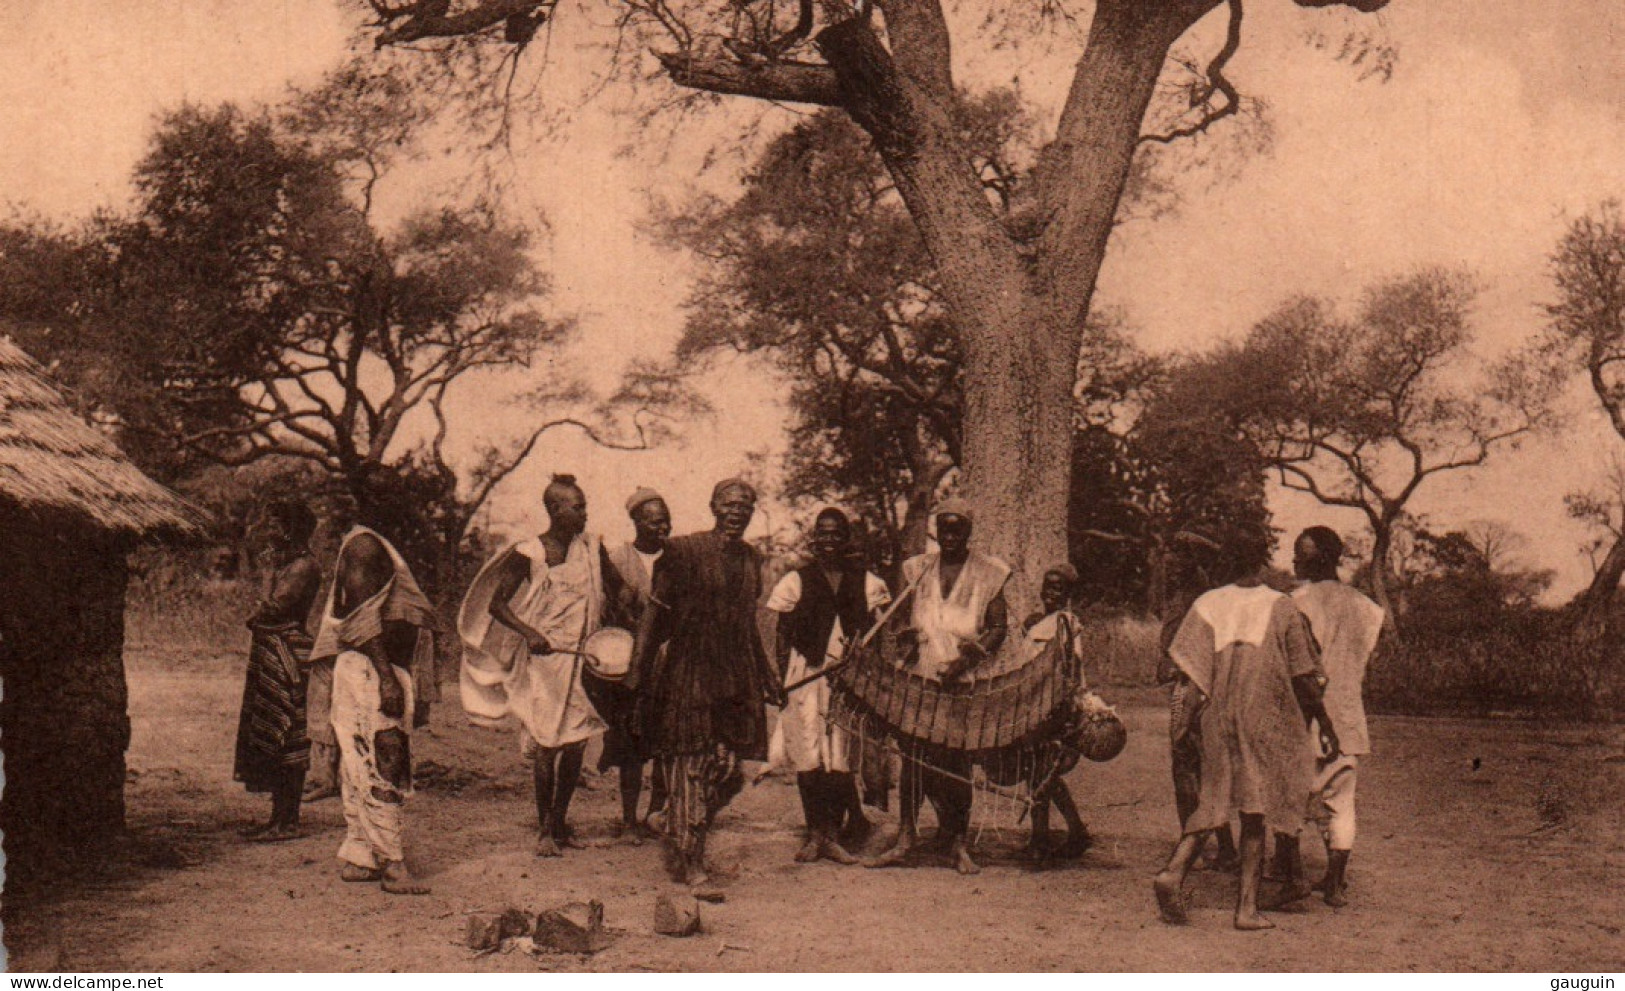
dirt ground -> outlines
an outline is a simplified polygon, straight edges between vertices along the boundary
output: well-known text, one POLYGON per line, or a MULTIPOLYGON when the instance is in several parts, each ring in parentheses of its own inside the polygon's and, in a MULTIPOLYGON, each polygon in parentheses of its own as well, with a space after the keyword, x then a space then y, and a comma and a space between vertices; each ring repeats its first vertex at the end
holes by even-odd
MULTIPOLYGON (((11 970, 86 971, 987 970, 1493 970, 1588 972, 1625 970, 1625 729, 1461 720, 1374 718, 1375 757, 1361 770, 1360 836, 1351 872, 1351 906, 1335 912, 1314 899, 1277 915, 1275 932, 1242 935, 1229 926, 1235 878, 1198 872, 1189 887, 1194 924, 1174 929, 1157 921, 1148 881, 1174 838, 1164 713, 1154 692, 1109 692, 1131 727, 1127 751, 1108 765, 1084 765, 1070 779, 1098 843, 1081 861, 1039 870, 1016 861, 1025 827, 988 822, 979 840, 985 873, 968 879, 940 867, 882 870, 792 863, 801 821, 794 788, 780 776, 750 787, 723 815, 713 844, 727 902, 702 907, 706 932, 686 941, 651 931, 653 899, 667 889, 656 846, 602 846, 544 862, 530 856, 535 814, 513 736, 468 728, 450 700, 414 743, 423 784, 411 807, 410 856, 435 892, 415 900, 337 881, 334 855, 343 827, 336 801, 307 806, 307 838, 281 845, 245 845, 235 831, 265 808, 229 780, 242 656, 195 661, 137 651, 129 662, 134 735, 129 757, 129 840, 115 864, 4 906, 11 970), (535 910, 589 897, 600 899, 620 940, 597 956, 474 955, 461 944, 465 912, 513 905, 535 910)), ((618 798, 610 775, 579 796, 572 817, 588 839, 606 834, 618 798)))

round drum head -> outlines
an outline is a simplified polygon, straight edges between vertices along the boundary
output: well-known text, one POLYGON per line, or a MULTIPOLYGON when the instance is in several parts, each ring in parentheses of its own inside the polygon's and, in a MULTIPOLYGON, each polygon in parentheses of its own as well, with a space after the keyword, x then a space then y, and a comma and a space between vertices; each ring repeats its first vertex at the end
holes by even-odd
POLYGON ((1111 761, 1122 752, 1126 745, 1127 737, 1126 728, 1114 712, 1086 719, 1079 730, 1079 749, 1086 758, 1095 762, 1111 761))
POLYGON ((603 627, 587 638, 582 647, 587 666, 595 676, 607 681, 621 681, 627 674, 630 667, 634 642, 633 633, 618 627, 603 627))

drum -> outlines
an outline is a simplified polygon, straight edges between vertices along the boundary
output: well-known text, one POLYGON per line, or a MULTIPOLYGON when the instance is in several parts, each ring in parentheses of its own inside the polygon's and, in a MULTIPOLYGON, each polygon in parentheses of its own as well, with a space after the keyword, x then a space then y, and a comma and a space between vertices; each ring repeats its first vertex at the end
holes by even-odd
POLYGON ((1080 752, 1089 760, 1095 762, 1104 762, 1112 760, 1124 750, 1127 740, 1126 728, 1114 711, 1086 716, 1078 728, 1073 741, 1080 752))
POLYGON ((619 627, 605 626, 589 636, 583 644, 582 651, 588 669, 597 677, 606 681, 617 682, 623 679, 629 671, 634 644, 633 633, 619 627))

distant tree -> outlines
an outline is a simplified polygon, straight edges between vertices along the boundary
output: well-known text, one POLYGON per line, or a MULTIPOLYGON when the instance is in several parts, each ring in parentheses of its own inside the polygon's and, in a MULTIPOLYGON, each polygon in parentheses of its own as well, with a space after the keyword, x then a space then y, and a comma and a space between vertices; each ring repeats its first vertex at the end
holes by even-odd
MULTIPOLYGON (((481 372, 524 367, 566 338, 572 324, 543 314, 550 284, 532 261, 530 235, 485 201, 425 205, 388 228, 379 222, 375 196, 411 156, 430 117, 423 98, 396 75, 350 67, 272 111, 186 106, 165 115, 135 173, 136 204, 128 215, 103 215, 72 235, 35 228, 6 232, 31 253, 0 258, 0 279, 20 281, 19 264, 46 254, 62 254, 56 286, 23 297, 34 343, 47 358, 78 366, 77 384, 103 403, 109 424, 175 475, 206 463, 243 467, 269 458, 310 462, 337 480, 354 502, 368 509, 390 508, 419 547, 415 562, 431 573, 446 569, 478 508, 551 427, 575 426, 602 443, 640 448, 646 440, 617 441, 583 418, 535 414, 524 435, 482 448, 471 467, 459 473, 445 451, 453 390, 471 387, 481 372)), ((545 397, 570 406, 586 397, 566 383, 545 397)))
POLYGON ((1265 491, 1265 461, 1252 438, 1212 403, 1215 369, 1211 361, 1199 357, 1170 362, 1109 420, 1089 423, 1080 431, 1073 464, 1072 552, 1091 599, 1161 615, 1177 604, 1183 590, 1173 587, 1174 563, 1183 549, 1195 557, 1222 556, 1240 533, 1268 531, 1270 518, 1265 491))
POLYGON ((1391 608, 1391 555, 1396 529, 1417 491, 1431 478, 1483 465, 1495 450, 1509 447, 1550 420, 1551 379, 1516 360, 1488 366, 1474 358, 1470 310, 1477 291, 1468 275, 1443 269, 1425 268, 1368 288, 1353 319, 1345 319, 1328 300, 1302 297, 1289 301, 1259 323, 1241 345, 1223 348, 1216 357, 1215 396, 1253 439, 1284 487, 1309 494, 1325 505, 1355 509, 1364 515, 1372 533, 1370 589, 1379 603, 1391 608))
MULTIPOLYGON (((1566 376, 1583 373, 1616 433, 1625 438, 1625 218, 1619 202, 1610 200, 1571 222, 1550 259, 1558 300, 1548 307, 1548 331, 1536 350, 1566 376)), ((1588 586, 1573 602, 1580 623, 1596 629, 1607 615, 1625 570, 1625 543, 1615 518, 1617 492, 1572 494, 1568 505, 1573 516, 1598 526, 1599 535, 1606 534, 1608 540, 1588 586)), ((1611 473, 1618 475, 1617 457, 1611 473)))
POLYGON ((1522 565, 1509 548, 1520 540, 1502 525, 1473 522, 1462 528, 1440 531, 1429 528, 1424 520, 1405 521, 1403 565, 1395 569, 1395 597, 1403 603, 1405 614, 1435 634, 1472 634, 1504 619, 1507 614, 1533 610, 1539 597, 1550 585, 1554 573, 1547 569, 1530 569, 1522 565))

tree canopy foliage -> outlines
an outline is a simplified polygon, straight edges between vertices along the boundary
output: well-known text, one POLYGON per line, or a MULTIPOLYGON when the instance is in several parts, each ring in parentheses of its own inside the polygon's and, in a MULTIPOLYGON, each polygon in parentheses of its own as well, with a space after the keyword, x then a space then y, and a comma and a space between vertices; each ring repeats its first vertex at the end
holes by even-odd
POLYGON ((1243 426, 1286 488, 1307 493, 1325 505, 1359 511, 1370 525, 1374 543, 1370 587, 1386 607, 1392 574, 1388 563, 1396 527, 1419 489, 1432 477, 1482 466, 1496 448, 1509 447, 1551 422, 1552 377, 1517 359, 1487 364, 1475 355, 1471 310, 1477 290, 1471 276, 1444 268, 1425 268, 1369 286, 1352 316, 1344 316, 1331 301, 1306 296, 1288 300, 1255 326, 1242 343, 1221 348, 1212 358, 1215 371, 1209 396, 1222 416, 1243 426))
MULTIPOLYGON (((1583 375, 1617 435, 1625 439, 1625 216, 1618 201, 1606 201, 1570 223, 1550 259, 1557 299, 1547 307, 1549 321, 1546 333, 1534 348, 1533 360, 1549 362, 1553 372, 1565 379, 1583 375)), ((1619 466, 1617 455, 1610 462, 1608 485, 1601 491, 1571 493, 1567 504, 1573 516, 1593 526, 1601 542, 1591 551, 1596 554, 1593 580, 1576 600, 1578 619, 1587 627, 1600 631, 1625 571, 1625 542, 1613 517, 1620 511, 1619 466)))
POLYGON ((489 444, 461 478, 446 453, 448 393, 472 373, 527 365, 570 333, 571 323, 545 314, 549 284, 532 259, 530 234, 487 201, 427 203, 390 224, 380 216, 377 196, 413 155, 432 110, 400 76, 354 64, 276 108, 182 106, 164 115, 134 174, 135 203, 128 212, 104 212, 75 230, 23 221, 0 229, 0 303, 30 349, 56 365, 86 404, 147 467, 173 480, 206 464, 247 465, 267 459, 310 462, 333 480, 365 513, 397 516, 401 529, 451 552, 492 488, 527 454, 543 426, 501 447, 489 444))

